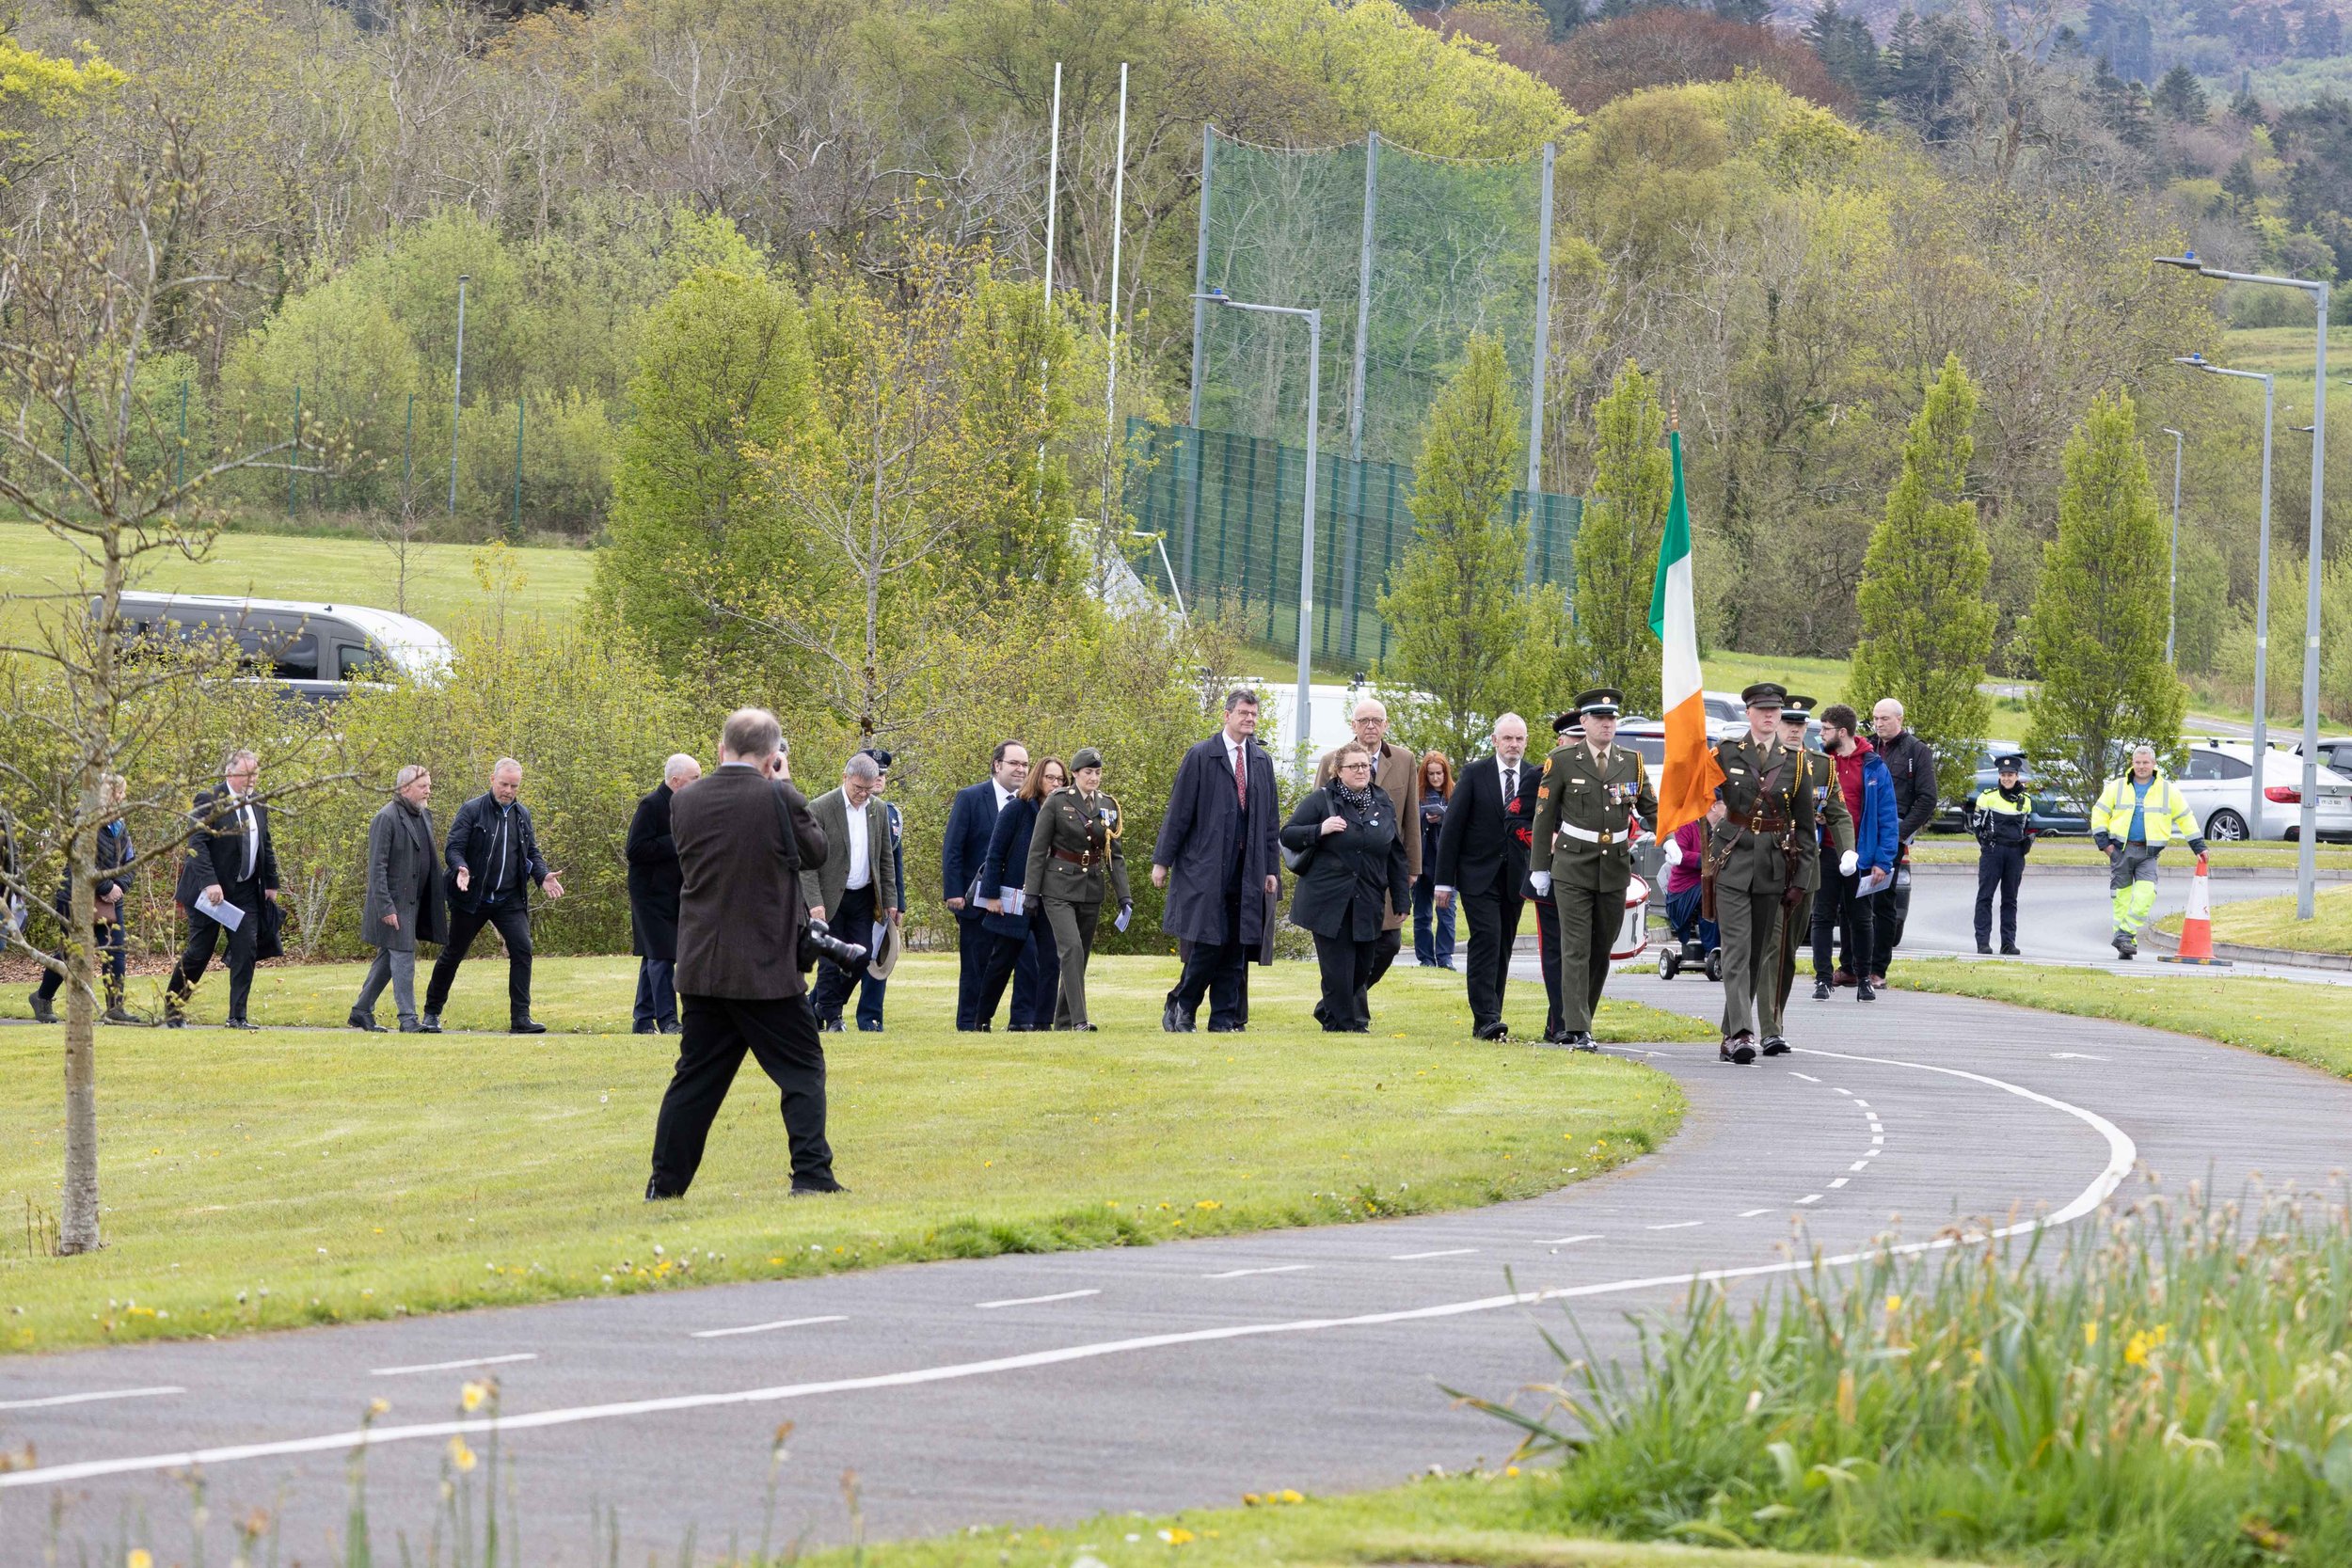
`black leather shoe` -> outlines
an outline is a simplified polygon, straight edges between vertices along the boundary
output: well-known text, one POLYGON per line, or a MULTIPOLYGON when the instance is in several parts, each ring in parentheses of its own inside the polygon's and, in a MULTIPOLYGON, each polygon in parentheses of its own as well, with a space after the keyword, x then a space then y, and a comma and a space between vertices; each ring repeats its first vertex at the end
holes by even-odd
POLYGON ((510 1033, 517 1035, 535 1035, 547 1033, 547 1026, 532 1019, 526 1018, 510 1022, 510 1033))
POLYGON ((1819 979, 1812 992, 1813 999, 1819 1001, 1831 999, 1834 993, 1833 984, 1827 979, 1819 979))
POLYGON ((640 1023, 633 1025, 631 1033, 635 1035, 653 1035, 659 1033, 658 1026, 652 1023, 640 1023))
POLYGON ((644 1198, 647 1202, 675 1201, 685 1195, 678 1193, 668 1193, 659 1190, 656 1179, 649 1179, 644 1198))
POLYGON ((1761 1043, 1760 1054, 1768 1057, 1788 1054, 1791 1048, 1784 1037, 1772 1036, 1764 1038, 1761 1043))
POLYGON ((1506 1024, 1499 1022, 1474 1030, 1474 1037, 1483 1041, 1502 1041, 1509 1037, 1506 1024))
POLYGON ((443 1029, 439 1014, 436 1011, 428 1009, 421 1015, 421 1032, 428 1034, 441 1034, 443 1029))
POLYGON ((402 1020, 399 1024, 399 1032, 405 1034, 410 1033, 421 1033, 425 1032, 421 1023, 414 1020, 402 1020))
POLYGON ((1993 954, 1994 950, 1990 941, 1983 939, 1978 939, 1976 945, 1976 952, 1981 956, 1989 956, 1993 954))
POLYGON ((49 1000, 36 990, 28 997, 34 1021, 42 1023, 53 1023, 60 1022, 49 1000))
POLYGON ((1193 1032, 1196 1026, 1194 1019, 1183 1013, 1174 1000, 1168 1000, 1164 1005, 1162 1022, 1164 1032, 1172 1033, 1193 1032))
POLYGON ((377 1033, 388 1032, 373 1016, 355 1011, 348 1016, 347 1022, 350 1027, 365 1032, 377 1033))
POLYGON ((1597 1046, 1588 1031, 1567 1031, 1563 1033, 1562 1041, 1571 1051, 1589 1053, 1597 1053, 1597 1046))
POLYGON ((1999 949, 2000 956, 2022 957, 2021 949, 2013 942, 2004 942, 1999 949))
POLYGON ((829 1032, 844 1032, 843 1021, 837 1018, 827 1020, 818 1020, 818 1029, 820 1033, 829 1032))
POLYGON ((1208 1032, 1217 1033, 1228 1032, 1245 1032, 1242 1025, 1227 1023, 1223 1024, 1212 1022, 1208 1027, 1208 1032))
POLYGON ((660 1024, 658 1031, 663 1035, 675 1035, 681 1033, 682 1025, 678 1022, 673 1022, 660 1024))
POLYGON ((790 1190, 790 1197, 805 1197, 848 1195, 850 1190, 836 1181, 829 1181, 819 1184, 816 1183, 804 1184, 795 1181, 790 1190))
POLYGON ((186 1022, 183 1016, 176 1014, 167 1014, 164 1022, 167 1028, 171 1029, 182 1029, 186 1027, 186 1022))
POLYGON ((224 1026, 230 1029, 245 1032, 260 1032, 260 1027, 248 1019, 242 1017, 230 1017, 226 1020, 224 1026))
POLYGON ((1739 1065, 1749 1065, 1756 1059, 1756 1050, 1753 1034, 1742 1031, 1733 1037, 1723 1041, 1720 1048, 1721 1059, 1739 1065))
POLYGON ((1865 980, 1858 984, 1856 1001, 1867 1003, 1877 1001, 1877 990, 1871 982, 1865 980))

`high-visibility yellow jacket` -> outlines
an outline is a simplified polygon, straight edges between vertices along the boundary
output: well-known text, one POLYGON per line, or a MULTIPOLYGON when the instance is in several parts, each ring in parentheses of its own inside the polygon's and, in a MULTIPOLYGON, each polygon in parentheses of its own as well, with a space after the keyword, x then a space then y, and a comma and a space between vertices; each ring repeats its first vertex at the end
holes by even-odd
MULTIPOLYGON (((2152 776, 2142 810, 2146 844, 2157 849, 2175 840, 2185 841, 2201 838, 2201 827, 2182 794, 2159 768, 2152 776)), ((2128 838, 2136 800, 2135 783, 2128 773, 2107 783, 2091 815, 2090 825, 2093 835, 2104 833, 2122 843, 2128 838)))

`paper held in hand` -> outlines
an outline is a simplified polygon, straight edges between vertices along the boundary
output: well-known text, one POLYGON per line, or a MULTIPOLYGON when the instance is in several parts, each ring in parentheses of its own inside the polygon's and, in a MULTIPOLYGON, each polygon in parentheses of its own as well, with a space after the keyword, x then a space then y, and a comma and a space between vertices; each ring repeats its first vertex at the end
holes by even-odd
POLYGON ((227 901, 200 895, 193 908, 196 911, 216 922, 230 931, 237 931, 246 914, 240 907, 227 901))

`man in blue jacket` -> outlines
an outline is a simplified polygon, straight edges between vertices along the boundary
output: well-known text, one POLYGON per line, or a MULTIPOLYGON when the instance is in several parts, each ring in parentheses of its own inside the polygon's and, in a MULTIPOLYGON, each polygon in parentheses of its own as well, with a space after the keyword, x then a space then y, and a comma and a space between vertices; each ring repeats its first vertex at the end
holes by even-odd
POLYGON ((1815 1000, 1828 1000, 1834 992, 1833 948, 1841 926, 1844 933, 1844 970, 1856 977, 1858 1002, 1876 1001, 1872 977, 1877 960, 1875 927, 1883 892, 1891 882, 1899 844, 1899 827, 1894 782, 1885 763, 1859 734, 1860 721, 1851 705, 1836 703, 1821 711, 1822 745, 1836 766, 1838 787, 1854 823, 1854 863, 1851 872, 1824 870, 1813 917, 1815 1000))
POLYGON ((988 1031, 993 1021, 982 1013, 988 975, 995 948, 994 936, 983 924, 988 912, 971 894, 985 865, 997 818, 1026 780, 1030 761, 1025 745, 1017 739, 1001 741, 993 752, 991 779, 960 789, 953 800, 942 849, 943 892, 946 905, 957 916, 960 963, 956 1027, 960 1031, 988 1031))
POLYGON ((444 853, 451 916, 449 936, 433 968, 421 1021, 421 1033, 441 1033, 439 1015, 471 943, 485 924, 496 927, 509 957, 510 1031, 516 1034, 544 1034, 545 1026, 531 1018, 532 942, 528 902, 528 886, 536 882, 552 901, 564 895, 560 880, 540 856, 529 809, 517 800, 523 768, 513 757, 497 761, 488 791, 467 801, 453 820, 444 853))

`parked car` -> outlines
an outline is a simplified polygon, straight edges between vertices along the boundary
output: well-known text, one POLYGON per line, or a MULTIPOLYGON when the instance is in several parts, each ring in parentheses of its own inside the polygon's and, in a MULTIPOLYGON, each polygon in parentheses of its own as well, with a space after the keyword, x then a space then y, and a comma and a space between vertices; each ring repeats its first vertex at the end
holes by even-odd
MULTIPOLYGON (((2352 736, 2322 737, 2317 744, 2317 755, 2322 765, 2352 777, 2352 736)), ((2298 757, 2302 752, 2302 745, 2297 740, 2291 749, 2298 757)))
MULTIPOLYGON (((1940 800, 1933 827, 1948 831, 1967 832, 1975 800, 1984 790, 1994 787, 1998 777, 1993 762, 1996 754, 2015 754, 2017 747, 1988 741, 1979 743, 1976 764, 1965 798, 1940 800)), ((2032 799, 2037 827, 2042 833, 2081 834, 2090 832, 2088 808, 2074 802, 2072 791, 2062 793, 2049 787, 2051 781, 2036 777, 2029 771, 2028 778, 2038 785, 2032 799)))
POLYGON ((380 684, 398 679, 437 680, 446 673, 453 657, 450 642, 435 628, 415 617, 368 607, 212 595, 124 593, 119 599, 124 640, 130 646, 229 638, 238 645, 240 678, 271 682, 304 701, 320 702, 342 695, 356 683, 380 684))
MULTIPOLYGON (((2176 781, 2208 840, 2225 842, 2251 838, 2249 793, 2254 782, 2254 753, 2249 743, 2208 740, 2189 744, 2184 768, 2176 781)), ((2293 839, 2299 837, 2303 759, 2280 748, 2266 748, 2263 759, 2262 838, 2293 839)), ((2314 829, 2321 839, 2352 838, 2352 778, 2323 766, 2319 770, 2314 829)))

